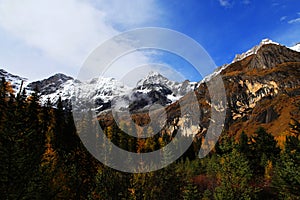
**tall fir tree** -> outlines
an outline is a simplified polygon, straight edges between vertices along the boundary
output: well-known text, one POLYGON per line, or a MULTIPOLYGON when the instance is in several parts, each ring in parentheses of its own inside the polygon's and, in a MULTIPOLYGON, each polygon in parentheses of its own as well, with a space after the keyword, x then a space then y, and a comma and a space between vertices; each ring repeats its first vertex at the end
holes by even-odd
POLYGON ((300 199, 300 141, 297 136, 293 135, 294 136, 287 136, 286 141, 285 148, 276 164, 275 169, 275 174, 273 179, 272 184, 276 189, 279 193, 280 199, 289 199, 287 200, 296 199, 300 199))

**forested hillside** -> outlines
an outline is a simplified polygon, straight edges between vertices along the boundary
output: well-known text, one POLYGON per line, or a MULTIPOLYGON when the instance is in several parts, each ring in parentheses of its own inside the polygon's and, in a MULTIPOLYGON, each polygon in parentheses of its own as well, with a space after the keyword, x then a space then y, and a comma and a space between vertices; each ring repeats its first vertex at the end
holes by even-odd
MULTIPOLYGON (((116 171, 101 164, 90 155, 82 144, 76 132, 71 111, 64 107, 60 99, 55 106, 50 101, 45 105, 39 104, 39 92, 37 91, 27 97, 25 90, 15 93, 10 83, 3 78, 0 85, 0 191, 2 199, 143 199, 282 199, 300 199, 300 181, 300 126, 299 121, 291 118, 289 124, 290 128, 285 137, 280 140, 280 144, 265 129, 260 128, 253 132, 243 133, 239 135, 223 134, 213 151, 203 159, 197 158, 201 141, 195 139, 193 144, 185 154, 174 163, 163 169, 155 172, 130 174, 116 171)), ((133 140, 125 137, 121 130, 113 123, 108 126, 100 123, 107 136, 113 143, 126 150, 134 152, 145 152, 157 149, 169 142, 174 136, 160 133, 153 137, 133 140)), ((300 103, 297 108, 296 112, 300 112, 300 103)), ((84 127, 85 120, 82 121, 84 127)))

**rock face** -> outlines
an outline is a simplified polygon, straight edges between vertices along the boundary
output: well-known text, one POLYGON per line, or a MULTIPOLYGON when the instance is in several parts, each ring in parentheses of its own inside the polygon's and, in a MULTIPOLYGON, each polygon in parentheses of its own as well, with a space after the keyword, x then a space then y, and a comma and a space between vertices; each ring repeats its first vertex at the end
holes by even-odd
MULTIPOLYGON (((238 134, 242 131, 253 133, 258 127, 262 126, 275 135, 280 134, 288 129, 289 120, 293 118, 300 121, 300 52, 297 52, 297 48, 289 48, 268 40, 263 40, 260 44, 243 54, 237 55, 233 62, 222 66, 215 72, 197 84, 186 81, 179 83, 170 80, 157 73, 151 73, 146 77, 138 82, 136 87, 128 88, 113 78, 97 78, 84 83, 62 74, 58 74, 44 80, 27 84, 27 89, 32 90, 36 87, 41 91, 43 102, 49 97, 54 103, 60 96, 67 101, 74 96, 74 86, 78 84, 85 88, 79 95, 79 97, 91 99, 98 106, 97 110, 100 114, 98 119, 110 125, 114 120, 110 111, 111 103, 116 98, 120 98, 128 103, 121 109, 128 109, 132 114, 132 118, 141 124, 149 120, 148 109, 154 104, 159 104, 166 107, 167 118, 163 129, 164 133, 173 134, 182 129, 188 135, 188 129, 200 137, 205 135, 212 122, 211 116, 214 111, 219 112, 226 109, 226 117, 223 130, 231 134, 238 134), (214 77, 218 74, 222 76, 226 92, 227 102, 226 106, 219 102, 212 103, 210 96, 214 93, 218 95, 218 91, 208 91, 207 85, 214 81, 214 77), (199 111, 195 109, 196 113, 181 115, 189 107, 196 103, 188 101, 192 94, 196 94, 199 111), (181 102, 190 102, 185 105, 181 106, 181 102)), ((0 75, 15 84, 17 89, 25 79, 0 70, 0 75)))
POLYGON ((100 112, 111 108, 111 102, 118 98, 126 100, 126 105, 123 109, 129 108, 130 111, 136 111, 145 107, 148 107, 156 103, 164 106, 172 103, 176 101, 184 95, 195 89, 196 83, 194 82, 184 81, 182 84, 168 79, 157 72, 151 72, 137 83, 136 87, 128 87, 114 78, 99 77, 85 82, 81 82, 63 74, 56 74, 46 79, 29 83, 28 83, 27 79, 13 75, 1 69, 0 73, 0 77, 4 77, 11 82, 14 87, 15 91, 18 91, 23 81, 24 83, 24 88, 30 93, 37 89, 41 95, 41 103, 45 104, 49 98, 54 106, 57 102, 60 96, 66 106, 70 106, 70 101, 72 97, 77 96, 78 98, 91 100, 95 107, 96 111, 100 112))
POLYGON ((164 77, 160 74, 156 72, 149 72, 148 76, 138 82, 136 87, 132 91, 131 95, 127 95, 130 102, 128 102, 130 111, 136 111, 146 106, 150 106, 154 104, 159 104, 165 106, 178 100, 183 96, 189 92, 194 90, 196 86, 196 82, 190 82, 187 80, 181 83, 176 82, 168 79, 164 77))
POLYGON ((299 53, 283 46, 271 44, 269 44, 261 47, 256 54, 250 64, 250 69, 262 69, 271 68, 283 63, 294 62, 300 62, 299 53))
POLYGON ((0 78, 3 77, 8 81, 10 82, 12 86, 15 91, 15 92, 19 92, 19 88, 21 87, 22 82, 26 82, 27 80, 28 79, 18 76, 14 75, 5 71, 6 70, 0 69, 0 78))
POLYGON ((273 107, 270 107, 268 108, 258 115, 256 116, 255 121, 262 124, 265 123, 269 123, 277 119, 278 117, 278 113, 275 111, 274 111, 273 107))
POLYGON ((300 119, 300 115, 293 115, 293 110, 298 110, 297 105, 300 101, 300 53, 292 50, 281 45, 275 44, 265 44, 258 49, 256 53, 242 59, 229 65, 221 72, 224 82, 227 94, 228 104, 227 120, 226 129, 232 134, 240 133, 242 129, 251 133, 260 126, 267 128, 271 132, 275 134, 280 134, 288 129, 289 120, 292 118, 300 119))
MULTIPOLYGON (((278 44, 268 42, 265 44, 261 44, 255 47, 253 51, 249 51, 245 54, 240 56, 231 64, 222 66, 217 73, 221 74, 224 84, 227 97, 227 109, 224 127, 224 131, 234 135, 242 132, 243 130, 252 134, 258 127, 262 126, 275 135, 278 135, 289 129, 289 122, 291 118, 300 120, 299 112, 294 112, 299 109, 300 101, 300 53, 278 44)), ((200 107, 200 111, 199 115, 201 120, 199 134, 205 135, 211 121, 211 115, 212 109, 216 109, 210 102, 210 95, 205 83, 203 81, 196 90, 200 107)), ((213 81, 210 79, 206 79, 206 82, 213 81)))
MULTIPOLYGON (((264 41, 252 50, 237 57, 231 64, 222 66, 213 74, 201 81, 194 91, 197 96, 200 111, 195 116, 200 118, 200 124, 194 124, 190 122, 193 120, 186 116, 181 116, 181 111, 185 110, 185 106, 181 107, 180 102, 190 98, 188 94, 184 96, 178 101, 168 106, 166 109, 168 116, 167 122, 164 127, 163 132, 173 134, 178 130, 184 129, 182 121, 195 129, 192 134, 195 134, 200 138, 206 134, 209 127, 212 123, 211 115, 213 111, 217 111, 226 109, 226 116, 223 131, 227 132, 232 135, 240 134, 243 130, 250 134, 254 132, 258 127, 262 126, 276 136, 281 134, 289 128, 289 122, 291 118, 300 120, 300 112, 298 112, 300 101, 300 53, 283 46, 276 43, 264 41), (210 93, 218 91, 208 91, 207 85, 217 74, 221 75, 224 83, 227 99, 227 104, 226 108, 221 105, 211 104, 210 93)), ((99 118, 105 120, 100 114, 99 118)), ((138 116, 143 119, 143 114, 138 116)), ((105 114, 106 119, 109 114, 105 114)))
POLYGON ((73 80, 73 78, 60 73, 58 73, 48 78, 43 80, 30 83, 27 85, 27 89, 32 90, 32 91, 36 89, 41 92, 41 95, 48 95, 53 93, 62 88, 61 86, 65 83, 70 80, 73 80))

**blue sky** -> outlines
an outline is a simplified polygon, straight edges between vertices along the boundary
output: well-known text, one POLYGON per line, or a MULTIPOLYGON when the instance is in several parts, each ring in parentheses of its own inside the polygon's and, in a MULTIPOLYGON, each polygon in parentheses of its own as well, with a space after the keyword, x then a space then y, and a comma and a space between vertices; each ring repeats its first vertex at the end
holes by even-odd
POLYGON ((231 0, 210 0, 202 4, 197 1, 164 1, 164 8, 170 11, 169 20, 174 17, 174 23, 170 24, 169 27, 182 32, 197 40, 209 53, 218 66, 231 61, 237 53, 242 53, 260 42, 263 38, 268 38, 288 46, 293 45, 297 42, 300 42, 300 1, 294 0, 283 0, 279 1, 271 0, 251 0, 245 1, 241 0, 237 1, 231 0))
MULTIPOLYGON (((60 72, 76 77, 80 67, 91 51, 104 41, 117 34, 130 29, 151 26, 169 28, 183 33, 197 41, 210 55, 217 66, 231 62, 235 55, 246 51, 265 38, 269 38, 284 45, 291 46, 300 41, 300 0, 209 0, 205 1, 193 0, 180 1, 176 0, 130 0, 67 0, 63 1, 57 0, 46 0, 42 1, 34 0, 23 1, 13 0, 0 0, 0 67, 12 73, 21 75, 33 80, 47 77, 55 73, 60 72)), ((138 55, 127 59, 128 64, 148 62, 149 58, 138 55)), ((198 76, 193 76, 193 70, 187 69, 190 74, 186 76, 196 80, 198 76)), ((166 61, 171 57, 166 57, 162 60, 166 61)), ((178 61, 176 68, 182 63, 178 61)), ((175 61, 169 63, 174 64, 175 61)))

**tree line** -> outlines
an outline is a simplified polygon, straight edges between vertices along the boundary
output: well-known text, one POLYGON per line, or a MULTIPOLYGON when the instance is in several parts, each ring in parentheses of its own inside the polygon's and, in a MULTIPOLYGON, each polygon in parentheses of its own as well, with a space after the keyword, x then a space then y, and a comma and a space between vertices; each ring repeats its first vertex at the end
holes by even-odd
MULTIPOLYGON (((300 123, 296 120, 291 118, 290 131, 285 137, 284 145, 280 148, 275 138, 264 129, 260 128, 254 133, 242 133, 235 136, 230 136, 224 131, 213 151, 203 159, 196 158, 202 140, 196 140, 180 159, 163 169, 154 172, 133 174, 120 172, 106 166, 94 159, 84 146, 78 136, 74 123, 71 108, 65 107, 61 99, 54 105, 49 100, 45 105, 41 105, 38 90, 28 96, 25 90, 14 92, 11 84, 2 78, 0 85, 0 189, 1 199, 130 199, 134 200, 149 199, 278 199, 300 199, 300 123)), ((115 123, 107 126, 99 122, 106 136, 115 144, 125 150, 138 153, 149 152, 160 148, 167 144, 174 138, 173 134, 159 134, 146 139, 138 139, 127 135, 121 130, 131 131, 135 127, 122 124, 122 130, 115 123)), ((88 123, 91 116, 87 115, 87 119, 82 119, 82 128, 97 125, 88 123)), ((93 145, 97 146, 97 134, 93 145)), ((97 150, 103 149, 98 146, 97 150)))

